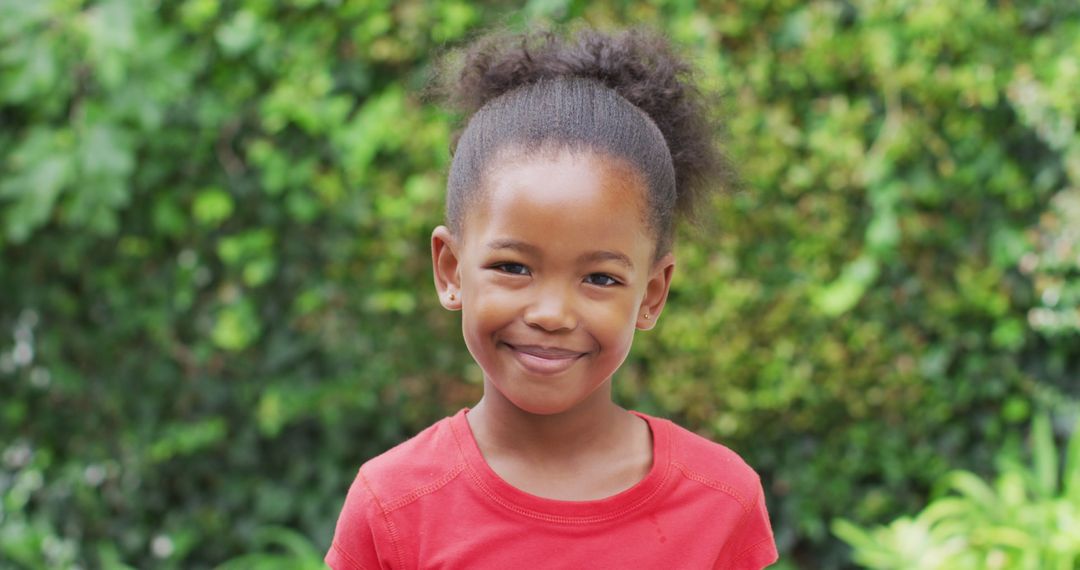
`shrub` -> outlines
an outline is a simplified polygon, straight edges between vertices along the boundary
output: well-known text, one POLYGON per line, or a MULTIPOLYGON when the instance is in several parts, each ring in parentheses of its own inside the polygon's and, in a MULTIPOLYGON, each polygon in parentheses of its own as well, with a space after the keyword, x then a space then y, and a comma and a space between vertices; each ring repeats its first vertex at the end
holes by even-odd
POLYGON ((614 385, 621 403, 675 420, 734 448, 762 473, 781 550, 789 560, 810 568, 842 566, 846 551, 828 532, 828 521, 840 514, 862 524, 890 519, 922 503, 933 481, 952 468, 985 466, 1010 426, 1027 421, 1032 404, 1076 398, 1078 278, 1075 190, 1080 186, 1080 140, 1076 132, 1080 16, 1069 2, 1016 3, 794 0, 607 2, 532 0, 517 12, 498 2, 281 0, 57 0, 0 2, 0 460, 0 494, 15 507, 0 522, 0 558, 19 556, 20 564, 206 568, 258 547, 258 528, 284 525, 326 548, 348 484, 363 461, 478 396, 480 375, 460 340, 456 316, 442 311, 431 292, 428 233, 438 223, 451 117, 419 97, 433 54, 496 22, 586 21, 601 27, 652 21, 692 55, 704 84, 725 93, 727 147, 744 175, 745 187, 708 205, 702 231, 682 230, 672 297, 655 333, 641 336, 614 385))
POLYGON ((969 471, 954 471, 941 480, 945 491, 914 517, 901 517, 887 525, 867 530, 844 519, 837 519, 833 525, 834 532, 854 548, 854 560, 867 568, 885 570, 918 568, 928 570, 1006 569, 1021 570, 1071 570, 1080 567, 1080 422, 1075 426, 1060 463, 1047 416, 1037 416, 1031 431, 1031 463, 1023 466, 1011 452, 999 457, 1000 473, 992 486, 969 471))

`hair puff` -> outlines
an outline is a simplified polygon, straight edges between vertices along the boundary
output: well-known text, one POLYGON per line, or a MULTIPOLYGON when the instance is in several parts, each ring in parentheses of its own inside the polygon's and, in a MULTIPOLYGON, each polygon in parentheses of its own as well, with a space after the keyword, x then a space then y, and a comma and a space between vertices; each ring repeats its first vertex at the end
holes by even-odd
MULTIPOLYGON (((517 34, 501 31, 482 36, 443 61, 435 88, 451 108, 469 117, 491 100, 513 90, 547 78, 572 77, 595 80, 612 89, 646 114, 663 134, 674 165, 677 196, 676 209, 682 215, 692 217, 701 196, 711 190, 732 185, 735 180, 733 169, 714 143, 721 127, 707 111, 703 93, 695 86, 690 65, 676 53, 668 40, 656 32, 641 27, 610 34, 583 28, 562 36, 550 29, 517 34)), ((456 149, 460 129, 452 138, 451 151, 456 149)))

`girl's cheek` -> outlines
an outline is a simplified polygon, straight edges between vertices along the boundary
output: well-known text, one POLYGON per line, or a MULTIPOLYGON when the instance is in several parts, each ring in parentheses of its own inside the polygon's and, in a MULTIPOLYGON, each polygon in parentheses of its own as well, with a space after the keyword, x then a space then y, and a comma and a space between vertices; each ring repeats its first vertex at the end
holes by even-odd
POLYGON ((627 316, 636 317, 637 303, 637 297, 628 291, 618 291, 618 294, 606 299, 603 299, 594 304, 595 310, 604 314, 607 319, 613 322, 621 322, 629 317, 627 316))
POLYGON ((611 338, 619 338, 628 337, 632 337, 636 313, 636 305, 629 302, 594 304, 590 309, 590 315, 586 318, 591 322, 592 328, 604 331, 604 336, 611 338))
POLYGON ((520 301, 519 296, 510 291, 493 288, 486 289, 481 288, 471 297, 471 310, 479 319, 492 320, 499 320, 508 317, 519 310, 520 301))

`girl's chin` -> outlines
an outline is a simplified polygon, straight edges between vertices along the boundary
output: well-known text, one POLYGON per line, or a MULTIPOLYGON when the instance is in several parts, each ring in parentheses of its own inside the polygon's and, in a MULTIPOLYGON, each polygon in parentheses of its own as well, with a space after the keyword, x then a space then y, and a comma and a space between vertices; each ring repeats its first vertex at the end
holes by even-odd
MULTIPOLYGON (((518 410, 530 415, 541 416, 551 416, 566 413, 585 406, 589 406, 593 396, 598 396, 595 389, 587 393, 568 394, 565 390, 547 394, 526 393, 504 389, 493 383, 501 398, 518 410)), ((610 404, 610 398, 604 398, 610 404)))
POLYGON ((514 404, 520 411, 533 416, 554 416, 573 409, 573 405, 560 405, 544 404, 538 405, 532 402, 524 402, 518 403, 514 402, 514 404))

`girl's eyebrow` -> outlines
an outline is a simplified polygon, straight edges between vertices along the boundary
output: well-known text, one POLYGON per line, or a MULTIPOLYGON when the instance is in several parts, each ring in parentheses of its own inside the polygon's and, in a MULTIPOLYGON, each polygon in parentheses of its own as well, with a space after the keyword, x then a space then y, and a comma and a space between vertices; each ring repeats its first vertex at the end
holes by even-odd
MULTIPOLYGON (((597 250, 580 255, 577 261, 580 263, 592 263, 606 261, 610 261, 618 263, 633 271, 634 265, 631 259, 623 253, 609 250, 597 250)), ((518 240, 505 238, 490 241, 487 245, 490 249, 495 250, 507 249, 534 256, 538 256, 540 252, 539 248, 531 244, 518 240)))
POLYGON ((508 249, 520 252, 526 254, 535 255, 539 253, 539 248, 523 241, 506 238, 502 239, 496 239, 488 242, 487 246, 491 249, 495 250, 508 249))
POLYGON ((626 255, 619 252, 608 250, 599 250, 584 254, 577 259, 581 263, 592 263, 604 261, 612 261, 623 265, 629 270, 633 270, 634 266, 630 258, 626 255))

